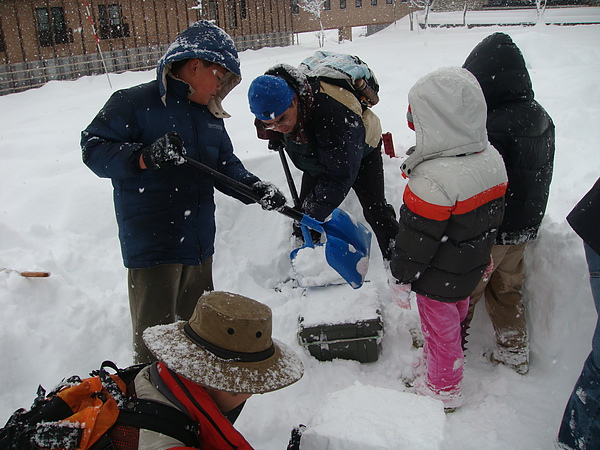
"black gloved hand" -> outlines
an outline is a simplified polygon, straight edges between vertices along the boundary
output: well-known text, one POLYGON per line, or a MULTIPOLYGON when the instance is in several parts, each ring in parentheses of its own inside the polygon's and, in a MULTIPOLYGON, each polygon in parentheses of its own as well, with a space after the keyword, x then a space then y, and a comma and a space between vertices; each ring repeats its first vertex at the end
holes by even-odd
POLYGON ((260 180, 254 183, 251 187, 252 189, 260 198, 257 202, 264 210, 274 210, 283 207, 286 203, 286 198, 276 186, 268 182, 260 180))
MULTIPOLYGON (((301 240, 301 242, 305 244, 304 236, 302 232, 302 228, 298 222, 294 222, 292 226, 292 235, 296 238, 301 240)), ((318 231, 308 228, 313 244, 320 244, 322 235, 318 231)))
POLYGON ((292 431, 291 430, 291 435, 290 439, 288 443, 287 450, 299 450, 301 441, 302 434, 306 428, 306 426, 302 424, 301 423, 298 427, 294 427, 292 431))
POLYGON ((152 144, 141 151, 143 161, 147 168, 151 169, 155 169, 171 167, 185 163, 185 159, 181 156, 187 154, 183 145, 183 140, 177 132, 172 131, 159 138, 152 144))
POLYGON ((285 149, 285 144, 282 140, 274 139, 270 139, 268 143, 268 149, 270 150, 277 151, 285 149))

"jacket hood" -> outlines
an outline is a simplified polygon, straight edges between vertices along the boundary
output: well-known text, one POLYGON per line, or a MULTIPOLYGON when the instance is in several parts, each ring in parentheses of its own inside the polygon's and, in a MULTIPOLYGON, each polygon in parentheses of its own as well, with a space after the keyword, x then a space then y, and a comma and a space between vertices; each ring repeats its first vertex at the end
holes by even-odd
POLYGON ((485 100, 479 84, 473 75, 465 69, 454 67, 439 69, 421 78, 411 89, 408 95, 416 136, 416 146, 401 168, 405 175, 409 176, 416 165, 424 161, 440 157, 449 157, 476 153, 484 150, 488 144, 486 128, 487 113, 485 100))
POLYGON ((487 37, 475 47, 465 61, 463 67, 475 75, 481 86, 490 110, 503 103, 524 100, 532 100, 534 96, 531 79, 527 70, 524 58, 519 48, 515 45, 510 36, 504 33, 498 32, 487 37))
POLYGON ((240 61, 232 38, 224 31, 208 21, 202 20, 197 22, 181 33, 169 47, 157 64, 157 77, 161 98, 166 105, 167 84, 165 79, 170 73, 172 63, 181 60, 199 58, 220 65, 229 71, 222 80, 222 86, 217 95, 209 102, 208 107, 212 114, 218 118, 231 116, 222 109, 221 102, 225 97, 241 80, 240 61))

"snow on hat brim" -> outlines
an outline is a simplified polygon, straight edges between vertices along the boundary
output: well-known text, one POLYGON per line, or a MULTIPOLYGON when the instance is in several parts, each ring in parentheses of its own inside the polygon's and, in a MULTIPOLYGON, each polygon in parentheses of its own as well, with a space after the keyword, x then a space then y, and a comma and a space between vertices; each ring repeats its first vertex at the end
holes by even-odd
POLYGON ((199 300, 193 315, 189 322, 181 321, 170 324, 153 326, 144 331, 143 338, 149 350, 171 370, 195 383, 220 391, 255 394, 278 390, 299 380, 303 374, 303 366, 298 356, 289 347, 271 337, 271 312, 267 306, 248 298, 235 294, 220 292, 212 292, 203 295, 199 300), (254 361, 244 361, 237 357, 233 348, 246 348, 249 353, 237 352, 241 356, 261 354, 268 348, 267 357, 261 357, 254 361), (233 347, 225 342, 231 329, 236 329, 233 347), (248 342, 254 340, 256 326, 263 330, 261 339, 253 344, 248 342), (261 307, 268 312, 262 314, 261 307))
POLYGON ((294 92, 284 79, 271 75, 263 75, 256 78, 251 84, 248 93, 248 98, 251 111, 257 119, 265 121, 275 119, 284 113, 290 106, 294 98, 294 92))

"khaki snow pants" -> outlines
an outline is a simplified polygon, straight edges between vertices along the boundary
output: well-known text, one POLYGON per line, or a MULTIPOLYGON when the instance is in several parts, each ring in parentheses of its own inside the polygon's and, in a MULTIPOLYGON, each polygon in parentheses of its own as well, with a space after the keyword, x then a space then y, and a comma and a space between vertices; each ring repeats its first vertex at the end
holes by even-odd
POLYGON ((492 256, 494 263, 494 268, 488 282, 481 280, 471 296, 467 325, 472 318, 475 306, 484 295, 486 308, 495 332, 497 350, 494 354, 509 363, 518 363, 528 361, 529 346, 525 308, 523 301, 522 289, 524 280, 524 253, 527 243, 512 245, 495 245, 492 249, 492 256))
POLYGON ((205 292, 214 290, 212 275, 212 256, 199 266, 193 266, 178 264, 165 264, 149 268, 137 269, 128 269, 128 290, 133 332, 134 363, 140 363, 151 362, 157 360, 147 348, 143 341, 142 334, 145 329, 155 325, 172 323, 178 320, 187 320, 191 317, 200 296, 205 292))

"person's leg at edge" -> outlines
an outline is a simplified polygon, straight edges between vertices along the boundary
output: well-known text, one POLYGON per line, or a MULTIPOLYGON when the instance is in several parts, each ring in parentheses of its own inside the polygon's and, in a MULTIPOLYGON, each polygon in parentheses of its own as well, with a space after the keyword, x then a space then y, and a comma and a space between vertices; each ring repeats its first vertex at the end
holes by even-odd
POLYGON ((171 323, 176 320, 175 311, 182 270, 182 264, 166 264, 149 268, 137 269, 128 269, 128 291, 133 334, 134 363, 153 362, 155 359, 143 342, 142 334, 145 329, 154 325, 171 323))
POLYGON ((492 272, 486 280, 482 278, 473 292, 470 297, 469 309, 465 318, 461 323, 462 344, 463 350, 466 350, 467 346, 470 325, 474 315, 475 307, 483 297, 491 277, 496 268, 502 261, 506 253, 506 246, 498 245, 494 245, 492 249, 491 255, 494 262, 494 267, 492 272))
POLYGON ((213 256, 211 256, 199 266, 195 266, 183 265, 178 295, 176 302, 175 313, 177 320, 187 320, 191 317, 199 299, 205 292, 214 291, 214 285, 212 275, 212 270, 213 256))
POLYGON ((522 289, 524 280, 524 254, 527 243, 522 244, 501 246, 507 249, 504 256, 491 276, 485 292, 485 300, 486 308, 495 332, 496 346, 491 357, 501 363, 507 364, 521 374, 527 373, 529 366, 529 341, 526 317, 526 311, 523 299, 522 289))
MULTIPOLYGON (((559 430, 558 441, 561 447, 567 449, 585 450, 600 449, 600 319, 598 319, 592 341, 592 350, 585 362, 579 378, 576 383, 566 406, 559 430)), ((587 263, 589 269, 592 294, 595 305, 596 311, 600 316, 600 256, 584 243, 587 263)))

